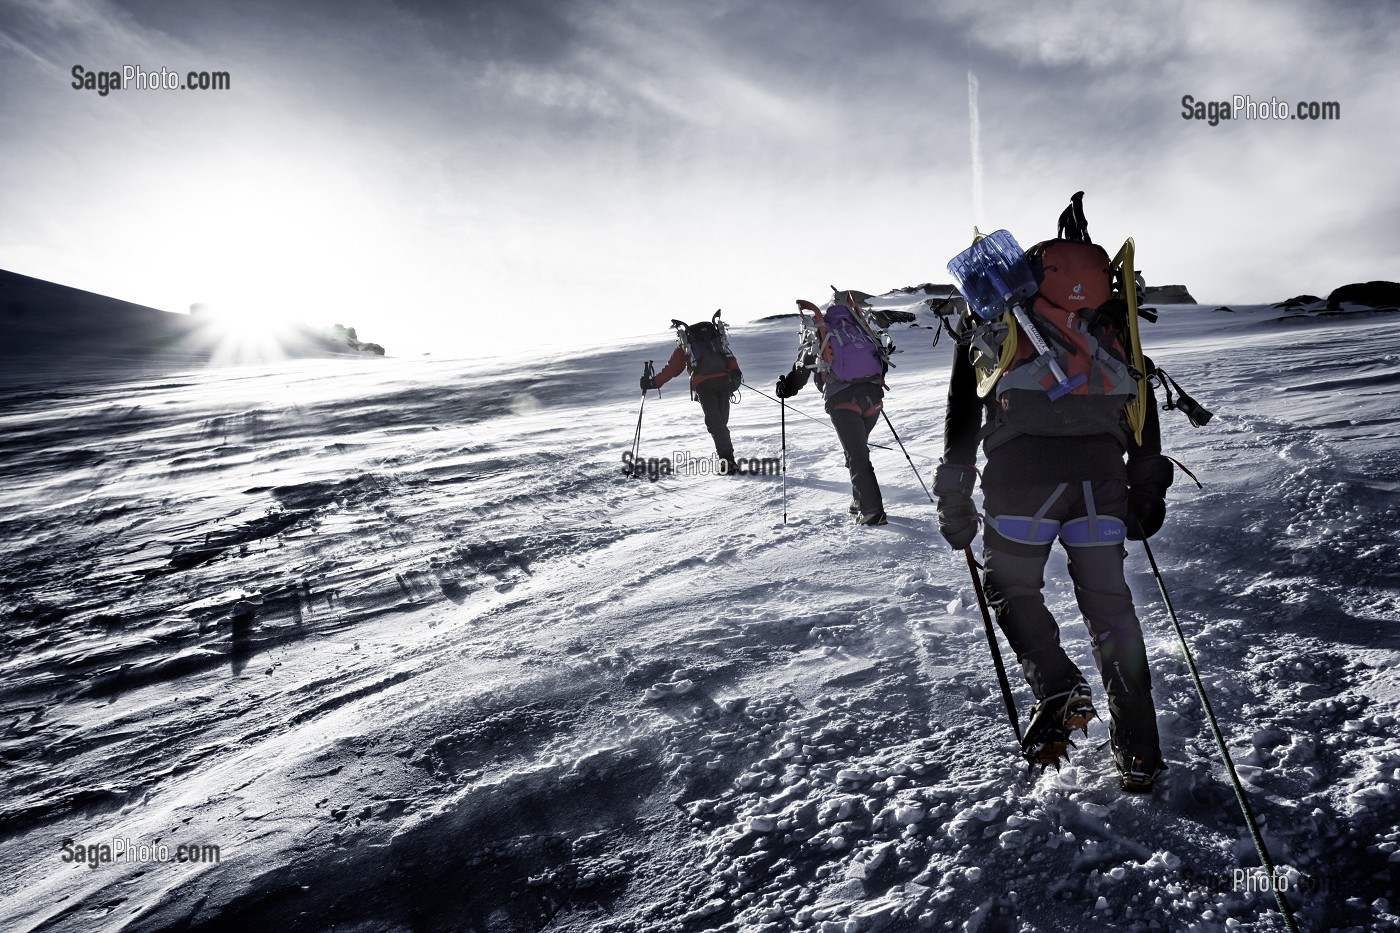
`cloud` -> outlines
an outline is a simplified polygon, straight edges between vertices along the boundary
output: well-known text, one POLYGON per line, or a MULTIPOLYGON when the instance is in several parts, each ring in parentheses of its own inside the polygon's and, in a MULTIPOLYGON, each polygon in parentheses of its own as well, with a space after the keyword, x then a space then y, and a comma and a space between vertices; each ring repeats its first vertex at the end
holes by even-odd
POLYGON ((473 344, 519 336, 502 309, 528 308, 544 332, 589 314, 603 336, 648 330, 670 300, 761 317, 838 278, 873 290, 946 278, 942 264, 965 245, 973 221, 967 71, 977 73, 986 225, 1009 227, 1027 242, 1049 234, 1070 192, 1088 189, 1091 230, 1107 239, 1135 234, 1149 269, 1222 299, 1320 288, 1309 269, 1357 269, 1384 276, 1400 252, 1390 221, 1400 183, 1385 163, 1396 147, 1394 71, 1377 67, 1398 36, 1393 7, 1367 2, 1329 8, 1293 3, 1096 4, 751 2, 659 5, 647 2, 329 3, 40 3, 29 0, 7 24, 0 45, 22 50, 0 61, 7 146, 0 156, 0 180, 13 194, 0 221, 0 249, 24 272, 178 309, 220 283, 303 307, 323 306, 377 340, 376 322, 403 335, 460 332, 473 344), (232 93, 98 96, 69 89, 67 69, 76 61, 229 69, 232 93), (1344 118, 1331 124, 1205 126, 1180 118, 1184 93, 1208 98, 1235 93, 1342 101, 1344 118))

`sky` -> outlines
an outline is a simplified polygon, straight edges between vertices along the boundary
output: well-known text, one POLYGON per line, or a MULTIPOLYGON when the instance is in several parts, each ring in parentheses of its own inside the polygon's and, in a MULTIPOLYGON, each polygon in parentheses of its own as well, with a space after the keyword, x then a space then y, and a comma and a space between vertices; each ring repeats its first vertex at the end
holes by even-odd
POLYGON ((732 324, 793 310, 795 298, 825 299, 829 284, 875 292, 948 278, 945 262, 969 243, 973 226, 1010 229, 1024 245, 1049 237, 1070 194, 1083 189, 1091 236, 1113 251, 1131 234, 1148 284, 1184 283, 1202 303, 1270 302, 1370 279, 1400 280, 1400 63, 1400 7, 1389 0, 1341 2, 918 2, 551 0, 280 2, 0 0, 0 268, 175 312, 201 301, 248 316, 347 324, 396 355, 469 355, 654 334, 665 345, 671 317, 697 321, 721 307, 732 324), (1182 117, 1186 94, 1200 101, 1337 102, 1336 120, 1195 120, 1182 117), (76 65, 86 72, 228 72, 228 90, 75 89, 76 65), (975 144, 969 75, 976 76, 975 144))

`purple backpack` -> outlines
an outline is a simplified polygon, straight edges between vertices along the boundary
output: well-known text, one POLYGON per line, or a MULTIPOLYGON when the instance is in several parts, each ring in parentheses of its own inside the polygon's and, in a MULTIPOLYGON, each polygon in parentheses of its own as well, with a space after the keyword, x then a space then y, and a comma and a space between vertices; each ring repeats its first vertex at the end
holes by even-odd
POLYGON ((885 372, 884 352, 864 323, 846 305, 834 304, 824 314, 818 311, 815 315, 821 347, 821 358, 826 364, 824 368, 838 381, 847 383, 881 381, 885 372))

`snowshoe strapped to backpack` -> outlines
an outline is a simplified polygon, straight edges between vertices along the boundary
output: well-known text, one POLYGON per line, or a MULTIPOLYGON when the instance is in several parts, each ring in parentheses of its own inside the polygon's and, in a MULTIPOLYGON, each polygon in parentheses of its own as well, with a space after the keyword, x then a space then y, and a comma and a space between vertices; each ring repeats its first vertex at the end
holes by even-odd
POLYGON ((742 382, 742 375, 727 340, 727 326, 721 319, 718 309, 710 320, 687 325, 677 320, 672 320, 672 325, 676 330, 678 341, 686 355, 688 371, 692 377, 710 377, 730 373, 729 379, 704 379, 700 388, 706 391, 722 391, 727 394, 736 390, 742 382))
MULTIPOLYGON (((806 301, 798 300, 799 310, 813 313, 814 326, 810 329, 817 371, 841 383, 882 383, 888 367, 889 343, 887 336, 870 323, 853 298, 833 300, 824 310, 806 301)), ((809 328, 803 315, 804 331, 809 328)))

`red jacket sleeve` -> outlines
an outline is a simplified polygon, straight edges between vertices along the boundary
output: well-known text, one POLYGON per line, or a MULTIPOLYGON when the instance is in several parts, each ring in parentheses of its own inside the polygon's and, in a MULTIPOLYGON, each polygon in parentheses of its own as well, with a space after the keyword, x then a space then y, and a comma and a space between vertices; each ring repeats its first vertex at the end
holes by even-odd
POLYGON ((664 368, 654 376, 654 385, 658 388, 683 372, 686 368, 686 357, 683 348, 677 345, 670 359, 664 368))

